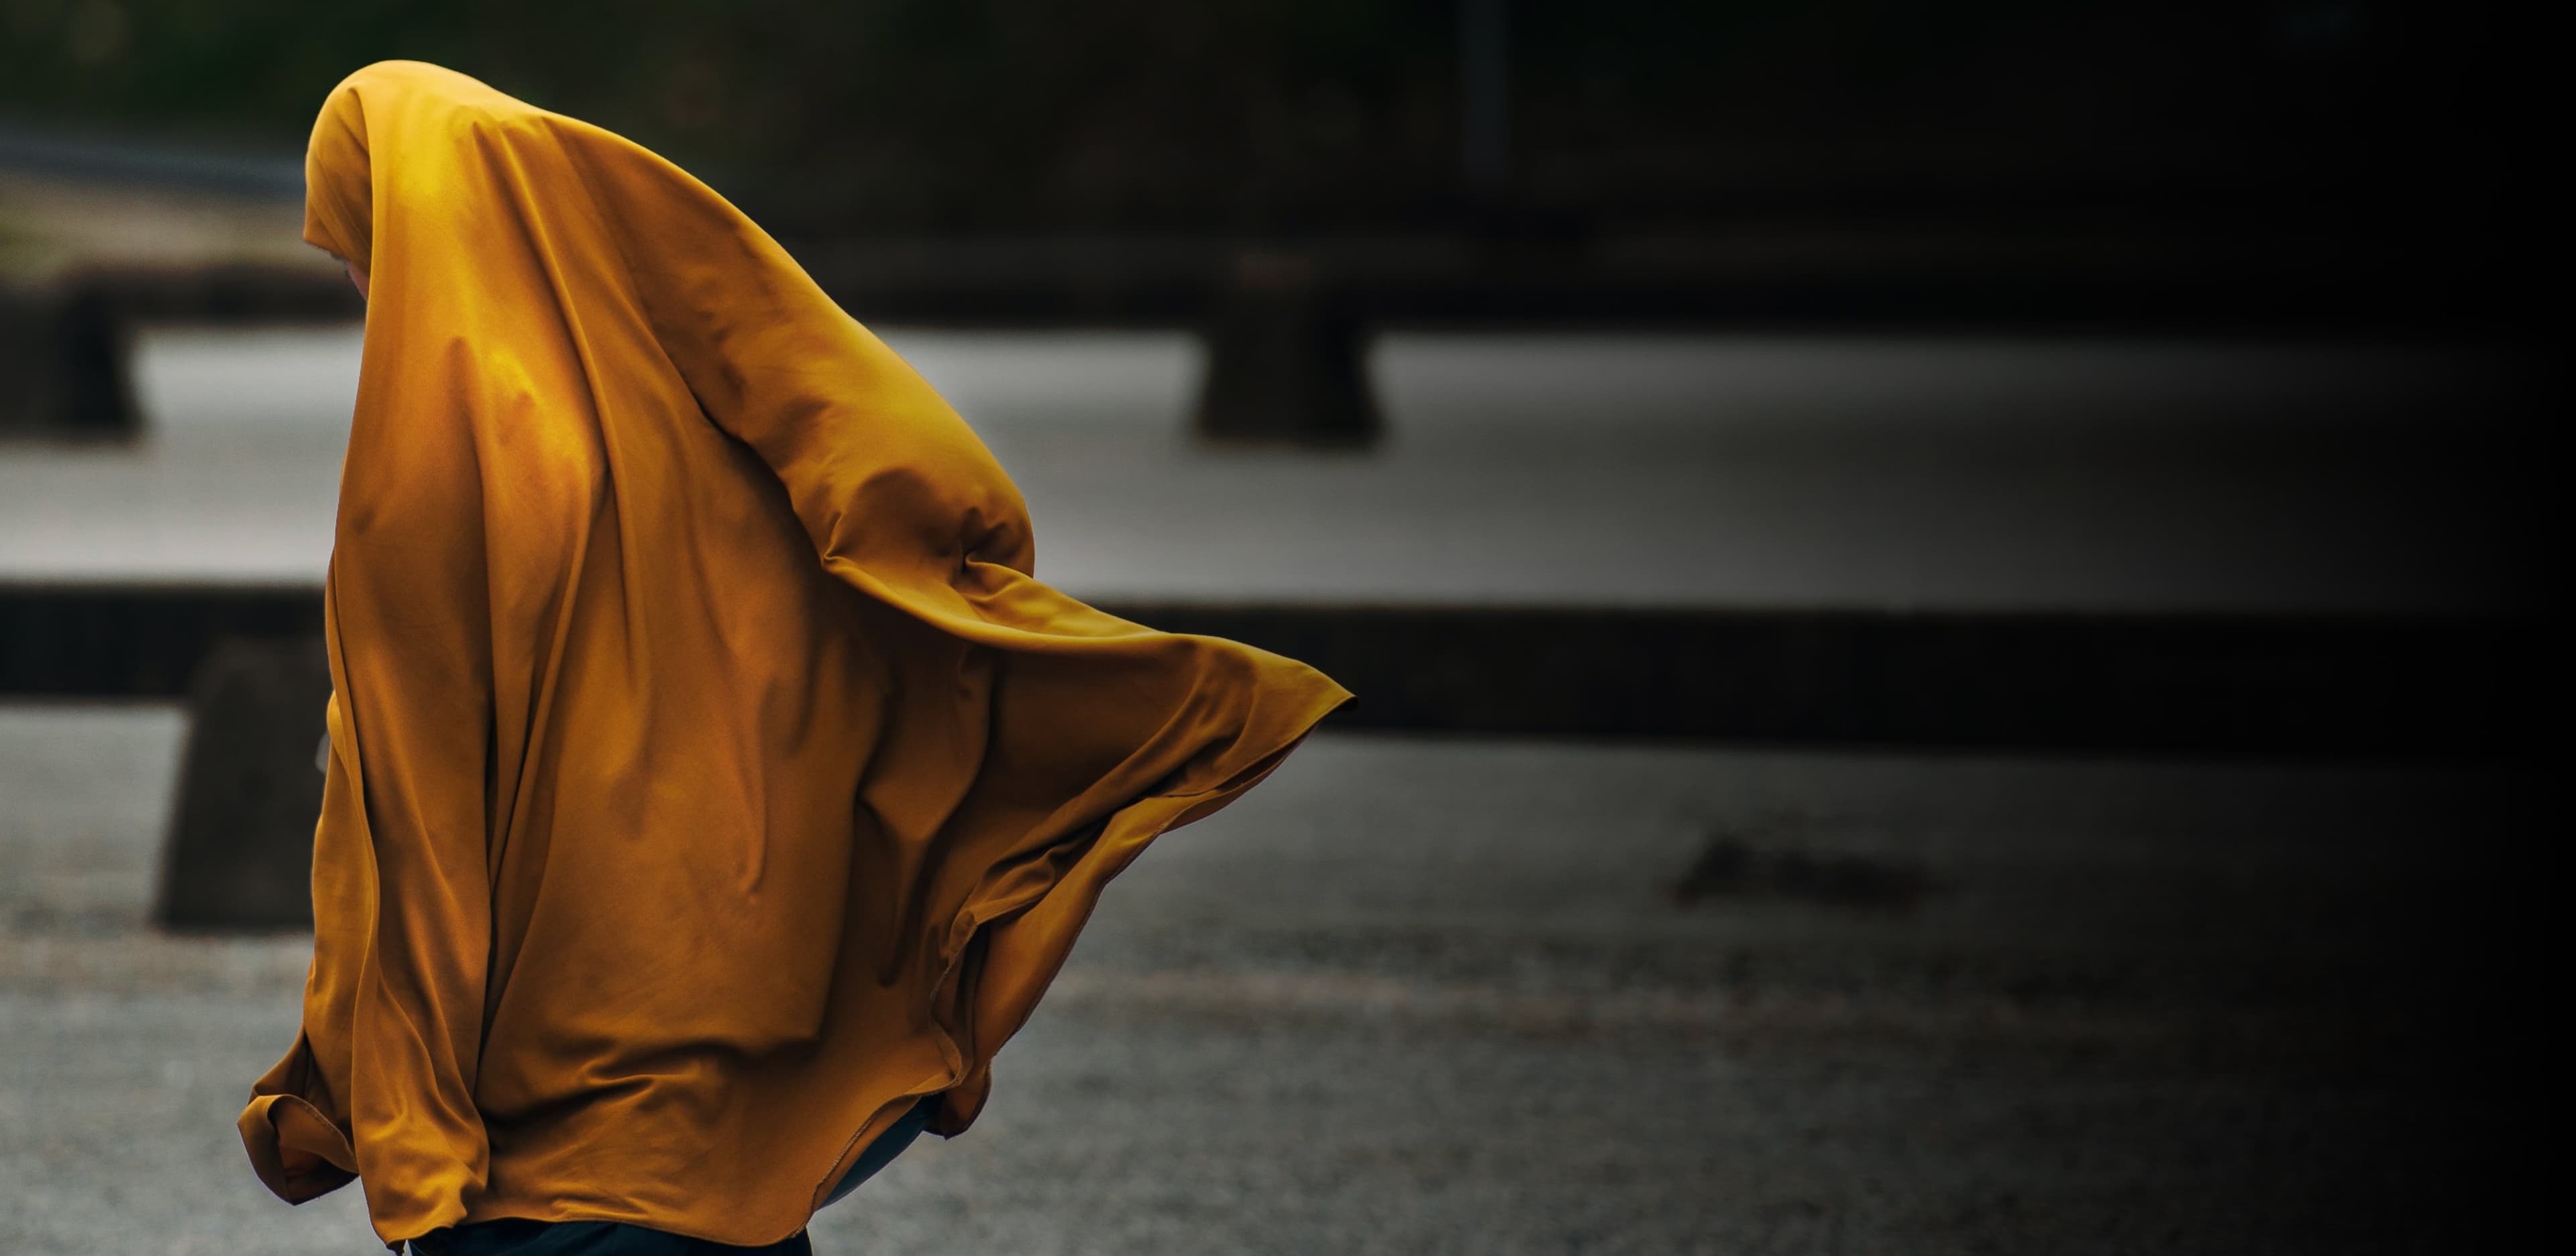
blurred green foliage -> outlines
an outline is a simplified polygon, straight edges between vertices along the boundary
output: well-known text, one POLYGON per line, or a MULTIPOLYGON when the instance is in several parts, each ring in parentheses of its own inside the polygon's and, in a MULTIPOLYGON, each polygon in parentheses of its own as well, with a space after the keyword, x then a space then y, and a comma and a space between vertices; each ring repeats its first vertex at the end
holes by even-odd
MULTIPOLYGON (((291 150, 330 85, 369 60, 407 56, 457 67, 525 99, 623 131, 700 171, 788 230, 1380 230, 1452 223, 1481 208, 1463 185, 1455 0, 731 0, 0 0, 0 119, 228 136, 291 150)), ((2304 212, 2348 202, 2354 185, 2449 177, 2454 201, 2480 149, 2479 6, 2367 0, 2250 3, 2042 0, 1513 0, 1510 200, 1541 217, 1666 226, 1753 215, 1980 212, 1998 202, 2171 212, 2214 197, 2268 198, 2304 212)))

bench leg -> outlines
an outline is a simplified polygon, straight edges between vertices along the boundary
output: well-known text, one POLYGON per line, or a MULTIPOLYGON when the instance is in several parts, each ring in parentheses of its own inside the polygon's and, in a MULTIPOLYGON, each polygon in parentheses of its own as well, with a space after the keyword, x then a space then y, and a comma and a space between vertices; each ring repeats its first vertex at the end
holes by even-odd
POLYGON ((1366 375, 1364 330, 1359 321, 1316 290, 1274 289, 1235 292, 1209 323, 1207 369, 1196 413, 1196 430, 1203 438, 1233 442, 1269 442, 1329 446, 1364 446, 1379 436, 1380 416, 1366 375))
POLYGON ((52 438, 126 439, 139 433, 140 423, 128 372, 128 334, 114 302, 100 293, 76 287, 48 293, 0 289, 0 380, 0 432, 52 438))
POLYGON ((316 748, 325 731, 325 709, 331 690, 325 646, 319 636, 221 640, 210 650, 191 683, 192 718, 154 912, 155 923, 180 930, 261 930, 309 928, 312 922, 310 890, 312 837, 321 806, 323 775, 316 770, 316 748))

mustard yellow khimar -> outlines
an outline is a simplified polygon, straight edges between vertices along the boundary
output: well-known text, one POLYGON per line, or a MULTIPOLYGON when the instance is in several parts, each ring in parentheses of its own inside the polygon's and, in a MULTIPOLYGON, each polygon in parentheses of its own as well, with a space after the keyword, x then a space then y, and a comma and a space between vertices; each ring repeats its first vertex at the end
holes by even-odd
POLYGON ((361 1179, 376 1232, 389 1246, 457 1222, 509 1217, 621 1221, 741 1246, 793 1235, 871 1137, 926 1093, 945 1093, 933 1130, 960 1133, 986 1101, 994 1052, 1029 1017, 1107 881, 1159 833, 1210 814, 1268 774, 1348 692, 1305 664, 1221 639, 1156 632, 1094 610, 1034 579, 1032 530, 1020 495, 976 435, 917 374, 828 298, 767 234, 690 175, 629 141, 428 64, 389 61, 360 70, 330 93, 309 143, 306 239, 363 266, 372 292, 326 592, 330 756, 314 851, 315 947, 298 1041, 257 1084, 239 1127, 259 1177, 291 1202, 361 1179))

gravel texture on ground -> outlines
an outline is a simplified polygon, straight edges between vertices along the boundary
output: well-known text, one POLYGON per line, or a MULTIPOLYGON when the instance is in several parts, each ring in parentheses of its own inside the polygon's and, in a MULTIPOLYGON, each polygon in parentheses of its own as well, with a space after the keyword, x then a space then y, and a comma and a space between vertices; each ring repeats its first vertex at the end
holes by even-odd
MULTIPOLYGON (((1485 741, 1324 734, 1232 810, 1165 838, 1118 883, 1034 1023, 1001 1054, 992 1106, 963 1138, 924 1141, 814 1225, 820 1253, 2225 1252, 2429 1250, 2460 1238, 2457 1207, 2491 1168, 2478 1006, 2458 981, 2484 857, 2521 840, 2496 778, 2465 770, 1788 753, 1705 747, 1485 741)), ((165 937, 145 922, 185 719, 168 706, 0 706, 0 1254, 358 1253, 376 1249, 355 1188, 290 1209, 256 1185, 231 1125, 249 1083, 291 1040, 307 939, 165 937)))

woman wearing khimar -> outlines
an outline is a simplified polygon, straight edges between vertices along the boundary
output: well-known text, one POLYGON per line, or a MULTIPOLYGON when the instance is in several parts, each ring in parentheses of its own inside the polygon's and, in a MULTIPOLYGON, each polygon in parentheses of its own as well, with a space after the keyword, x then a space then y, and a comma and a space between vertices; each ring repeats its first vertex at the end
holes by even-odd
POLYGON ((1100 612, 1038 581, 1029 515, 1010 479, 959 414, 723 197, 636 143, 425 63, 385 62, 354 73, 328 96, 308 147, 305 239, 344 260, 368 301, 363 361, 324 597, 332 696, 313 872, 315 946, 298 1036, 239 1119, 250 1162, 271 1191, 299 1203, 357 1180, 379 1239, 434 1256, 498 1253, 806 1252, 808 1219, 921 1133, 961 1134, 988 1100, 996 1051, 1028 1019, 1108 882, 1156 836, 1219 810, 1262 779, 1350 693, 1303 663, 1220 638, 1159 632, 1100 612))

